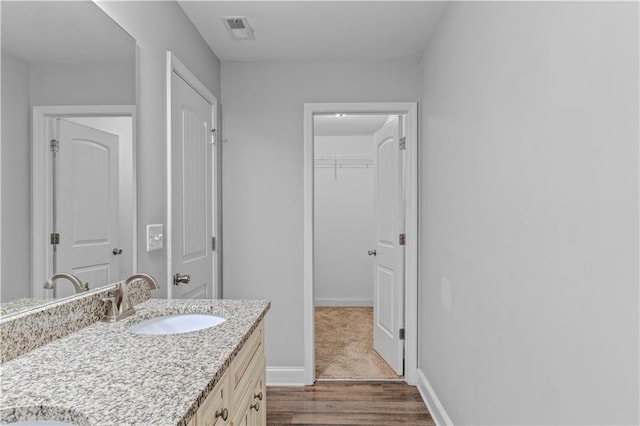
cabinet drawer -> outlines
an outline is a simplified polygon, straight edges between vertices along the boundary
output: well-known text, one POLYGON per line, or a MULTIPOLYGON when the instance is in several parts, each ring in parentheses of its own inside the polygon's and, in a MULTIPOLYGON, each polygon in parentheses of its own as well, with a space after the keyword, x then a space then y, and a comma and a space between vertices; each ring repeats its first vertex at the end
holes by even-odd
POLYGON ((263 322, 256 329, 246 343, 232 364, 231 369, 231 378, 230 376, 234 406, 238 403, 241 396, 244 390, 249 384, 251 374, 264 359, 264 347, 263 322))
POLYGON ((207 397, 198 410, 195 417, 197 426, 217 426, 228 425, 230 422, 231 408, 230 404, 231 400, 228 373, 225 373, 221 379, 207 397))

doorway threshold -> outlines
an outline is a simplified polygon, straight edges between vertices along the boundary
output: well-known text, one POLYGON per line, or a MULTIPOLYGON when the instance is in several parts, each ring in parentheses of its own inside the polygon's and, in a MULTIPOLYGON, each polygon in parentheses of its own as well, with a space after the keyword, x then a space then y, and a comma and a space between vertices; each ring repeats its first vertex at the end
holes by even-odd
POLYGON ((356 382, 360 383, 373 382, 400 382, 404 383, 405 381, 404 376, 401 376, 397 378, 317 378, 315 382, 356 382))

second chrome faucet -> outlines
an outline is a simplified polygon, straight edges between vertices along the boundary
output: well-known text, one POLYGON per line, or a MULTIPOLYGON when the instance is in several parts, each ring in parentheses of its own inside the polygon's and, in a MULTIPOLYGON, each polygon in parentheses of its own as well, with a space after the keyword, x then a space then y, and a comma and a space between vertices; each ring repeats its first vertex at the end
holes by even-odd
POLYGON ((106 303, 106 310, 102 320, 104 322, 116 322, 129 316, 136 312, 135 310, 129 296, 129 287, 130 283, 139 279, 144 280, 147 285, 151 290, 159 288, 156 280, 149 275, 140 273, 132 275, 122 282, 116 284, 116 286, 112 294, 108 297, 103 299, 106 303))
POLYGON ((58 273, 51 276, 47 281, 44 286, 45 289, 56 289, 56 281, 61 278, 64 278, 71 282, 75 289, 76 293, 84 292, 89 290, 89 283, 84 283, 76 276, 72 274, 68 273, 58 273))

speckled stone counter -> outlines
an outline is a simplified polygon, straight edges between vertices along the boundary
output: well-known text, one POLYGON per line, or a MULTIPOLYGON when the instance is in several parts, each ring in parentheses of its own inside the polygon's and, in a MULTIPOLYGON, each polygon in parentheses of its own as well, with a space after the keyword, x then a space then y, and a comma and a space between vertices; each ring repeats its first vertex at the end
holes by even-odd
POLYGON ((4 316, 9 315, 26 310, 35 308, 43 305, 51 301, 46 299, 30 298, 22 298, 16 300, 0 303, 0 316, 4 316))
MULTIPOLYGON (((77 294, 68 298, 52 301, 42 305, 0 318, 0 363, 10 360, 57 339, 77 331, 101 320, 106 308, 103 300, 113 289, 116 285, 109 285, 104 287, 77 294)), ((129 297, 132 303, 136 305, 151 298, 151 291, 144 280, 140 279, 129 283, 129 297)))
POLYGON ((245 342, 264 317, 270 306, 269 301, 249 300, 167 300, 151 299, 136 307, 137 314, 118 323, 97 323, 2 364, 0 368, 0 420, 5 421, 45 419, 54 420, 46 412, 59 412, 59 416, 81 424, 102 425, 128 425, 137 424, 160 425, 186 425, 226 370, 245 342), (216 327, 189 333, 169 335, 141 335, 131 333, 128 327, 145 319, 175 313, 212 313, 228 319, 216 327))

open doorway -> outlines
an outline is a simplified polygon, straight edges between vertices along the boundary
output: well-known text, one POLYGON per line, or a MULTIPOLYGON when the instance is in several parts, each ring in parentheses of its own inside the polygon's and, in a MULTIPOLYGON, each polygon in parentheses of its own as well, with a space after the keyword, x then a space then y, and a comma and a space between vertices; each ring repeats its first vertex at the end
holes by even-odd
MULTIPOLYGON (((400 281, 402 273, 391 265, 380 265, 377 256, 377 235, 391 226, 390 234, 404 233, 400 197, 403 192, 401 175, 404 156, 398 147, 402 133, 403 116, 379 114, 353 114, 338 113, 314 116, 314 294, 315 316, 315 374, 317 379, 400 379, 403 375, 402 353, 394 355, 393 324, 403 320, 402 303, 393 306, 389 302, 395 299, 394 294, 389 294, 391 281, 385 279, 388 271, 400 281), (396 213, 397 223, 389 223, 389 213, 396 213), (386 180, 394 180, 397 187, 391 189, 386 180), (394 170, 395 178, 389 176, 393 171, 387 169, 390 164, 394 170), (387 150, 386 144, 397 145, 387 150), (395 309, 399 312, 379 312, 395 309)), ((401 258, 404 249, 393 238, 385 237, 391 243, 382 245, 399 248, 401 258)), ((404 281, 394 283, 399 286, 398 293, 404 294, 404 281)))
POLYGON ((416 204, 417 175, 415 166, 417 131, 416 121, 417 107, 416 103, 371 103, 367 104, 305 104, 305 382, 310 385, 317 379, 403 379, 413 385, 416 375, 417 283, 416 204))

